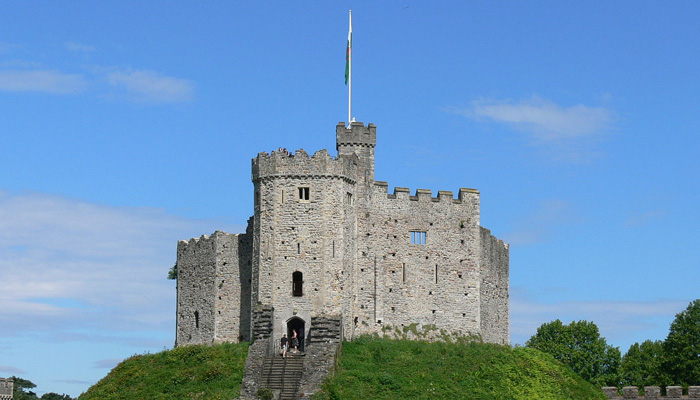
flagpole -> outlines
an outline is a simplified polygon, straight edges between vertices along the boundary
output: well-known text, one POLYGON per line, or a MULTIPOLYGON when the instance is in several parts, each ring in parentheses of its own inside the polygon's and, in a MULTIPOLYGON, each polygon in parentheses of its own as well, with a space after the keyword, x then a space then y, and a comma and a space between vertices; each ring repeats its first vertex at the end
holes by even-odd
POLYGON ((352 33, 352 12, 350 9, 349 14, 349 22, 348 45, 347 53, 348 73, 348 127, 350 127, 352 120, 351 106, 352 96, 352 33))

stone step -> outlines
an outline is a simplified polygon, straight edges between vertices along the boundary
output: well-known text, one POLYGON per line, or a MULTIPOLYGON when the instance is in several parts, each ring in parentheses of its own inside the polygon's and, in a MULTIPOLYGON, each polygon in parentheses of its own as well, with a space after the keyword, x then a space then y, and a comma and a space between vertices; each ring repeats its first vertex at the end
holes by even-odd
POLYGON ((299 384, 303 371, 304 358, 298 354, 283 358, 280 356, 266 359, 263 365, 260 387, 266 387, 275 390, 281 390, 280 399, 295 399, 299 384))

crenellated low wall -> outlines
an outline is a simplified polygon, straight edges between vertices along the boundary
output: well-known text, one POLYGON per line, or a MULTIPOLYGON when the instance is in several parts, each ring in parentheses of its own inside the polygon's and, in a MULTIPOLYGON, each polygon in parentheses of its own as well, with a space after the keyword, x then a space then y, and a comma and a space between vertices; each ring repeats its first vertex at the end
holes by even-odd
POLYGON ((688 389, 688 395, 682 395, 682 386, 666 386, 666 396, 661 396, 661 388, 658 386, 644 386, 644 395, 640 395, 638 387, 634 386, 630 386, 622 388, 623 396, 619 395, 617 387, 602 387, 603 391, 609 399, 649 399, 672 400, 700 400, 700 386, 690 386, 688 389))

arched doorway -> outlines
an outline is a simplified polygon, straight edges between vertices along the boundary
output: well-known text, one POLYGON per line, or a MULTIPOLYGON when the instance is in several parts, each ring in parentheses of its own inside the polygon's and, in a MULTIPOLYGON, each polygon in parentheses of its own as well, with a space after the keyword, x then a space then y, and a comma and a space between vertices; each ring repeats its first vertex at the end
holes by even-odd
POLYGON ((304 352, 305 344, 305 321, 298 317, 293 317, 287 321, 287 336, 290 341, 290 350, 294 350, 291 344, 291 340, 293 336, 294 331, 296 331, 299 342, 299 350, 304 352))

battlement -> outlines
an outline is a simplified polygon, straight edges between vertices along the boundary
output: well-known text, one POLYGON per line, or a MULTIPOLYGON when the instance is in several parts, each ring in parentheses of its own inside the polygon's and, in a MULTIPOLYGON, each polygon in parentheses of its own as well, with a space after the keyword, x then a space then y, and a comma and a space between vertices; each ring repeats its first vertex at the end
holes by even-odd
POLYGON ((211 235, 203 235, 198 238, 192 238, 188 240, 178 240, 178 247, 205 246, 213 243, 217 236, 226 235, 232 235, 222 231, 216 231, 211 235))
POLYGON ((332 158, 325 149, 319 150, 310 157, 306 151, 299 149, 294 155, 284 150, 273 151, 269 155, 266 151, 259 153, 257 157, 252 160, 252 178, 254 182, 261 179, 281 177, 302 178, 335 177, 344 179, 354 183, 357 172, 356 157, 342 157, 332 158))
POLYGON ((9 378, 0 378, 0 400, 11 400, 13 397, 13 389, 14 383, 13 379, 9 378))
POLYGON ((402 199, 421 202, 450 202, 454 204, 463 204, 479 198, 480 194, 477 189, 467 188, 459 188, 458 197, 454 198, 452 191, 438 191, 438 196, 433 198, 431 189, 416 189, 415 195, 410 195, 410 188, 400 187, 395 187, 393 194, 388 194, 388 183, 383 181, 374 181, 375 192, 386 194, 388 199, 402 199))
POLYGON ((344 122, 339 122, 336 127, 336 150, 341 154, 340 147, 343 146, 349 146, 376 147, 376 127, 374 124, 370 123, 365 127, 362 122, 352 122, 349 127, 346 127, 344 122))
POLYGON ((643 395, 639 395, 639 389, 635 386, 629 386, 622 389, 623 395, 619 396, 617 387, 603 387, 602 390, 609 399, 649 399, 672 400, 700 400, 700 386, 690 386, 688 389, 688 396, 682 396, 682 386, 666 386, 666 396, 661 396, 661 390, 659 386, 645 386, 643 395))

